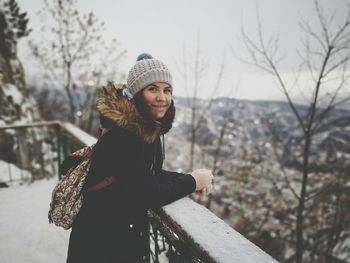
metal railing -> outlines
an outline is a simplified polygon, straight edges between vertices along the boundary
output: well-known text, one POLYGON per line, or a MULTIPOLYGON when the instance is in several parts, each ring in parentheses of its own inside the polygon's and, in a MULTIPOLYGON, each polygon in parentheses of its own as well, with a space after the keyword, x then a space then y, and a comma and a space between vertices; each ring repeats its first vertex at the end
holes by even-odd
POLYGON ((58 157, 59 159, 58 151, 57 128, 59 124, 58 122, 43 122, 39 123, 14 125, 0 126, 0 159, 8 163, 8 177, 3 173, 0 180, 4 183, 21 180, 33 180, 36 178, 48 177, 58 174, 58 157))
MULTIPOLYGON (((229 226, 207 209, 188 198, 184 198, 157 210, 149 210, 150 235, 144 237, 150 242, 150 250, 148 262, 221 262, 276 262, 275 260, 229 226)), ((38 178, 59 175, 58 166, 67 155, 83 146, 90 145, 96 142, 96 138, 84 132, 72 124, 54 121, 28 124, 24 125, 11 125, 0 127, 0 138, 11 141, 8 146, 12 143, 11 156, 4 160, 14 163, 24 170, 31 172, 38 178)), ((0 159, 2 158, 1 153, 7 151, 0 148, 0 159)))
POLYGON ((91 144, 95 142, 96 138, 83 132, 80 129, 69 123, 54 121, 48 122, 40 122, 28 124, 24 124, 0 126, 0 159, 9 163, 8 176, 8 180, 4 180, 4 175, 2 178, 2 182, 8 182, 25 179, 30 180, 40 179, 45 177, 60 176, 59 171, 59 166, 62 162, 64 158, 74 151, 87 144, 91 144), (15 165, 20 173, 28 175, 18 178, 13 178, 11 170, 15 165), (28 174, 31 175, 30 179, 28 174))

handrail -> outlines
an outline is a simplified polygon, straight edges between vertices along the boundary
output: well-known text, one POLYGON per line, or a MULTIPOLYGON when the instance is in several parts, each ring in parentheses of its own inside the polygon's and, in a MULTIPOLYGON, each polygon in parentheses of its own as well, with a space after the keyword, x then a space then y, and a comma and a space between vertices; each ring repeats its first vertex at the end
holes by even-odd
POLYGON ((60 126, 73 140, 82 145, 87 146, 96 143, 97 139, 74 125, 68 122, 56 121, 44 121, 42 122, 36 122, 24 124, 22 124, 4 125, 0 126, 0 130, 10 129, 17 128, 27 128, 45 126, 60 126))
MULTIPOLYGON (((228 263, 237 262, 246 263, 257 262, 261 263, 276 262, 273 258, 229 226, 222 220, 206 208, 186 197, 159 209, 153 209, 150 213, 150 218, 152 222, 156 222, 156 225, 163 225, 173 233, 180 240, 186 244, 186 250, 193 252, 199 260, 191 261, 192 262, 211 262, 228 263)), ((25 124, 0 126, 0 130, 4 129, 36 127, 45 126, 55 126, 59 127, 59 136, 61 137, 63 133, 80 146, 87 146, 95 143, 97 139, 70 123, 57 121, 50 122, 41 122, 25 124)), ((59 153, 61 146, 59 145, 59 153)))
POLYGON ((71 138, 78 143, 83 145, 85 146, 89 146, 95 143, 96 143, 97 140, 98 139, 93 136, 80 129, 74 125, 68 122, 62 122, 64 123, 60 123, 60 127, 65 131, 68 136, 69 134, 71 138))
POLYGON ((172 228, 174 232, 181 236, 188 244, 192 244, 196 250, 200 252, 208 262, 230 263, 235 262, 245 263, 257 262, 261 263, 276 262, 273 258, 243 236, 228 225, 205 207, 186 197, 164 207, 158 210, 157 214, 172 228))
POLYGON ((16 128, 25 128, 36 127, 43 126, 58 125, 62 122, 59 121, 45 121, 41 122, 35 122, 22 124, 18 124, 4 125, 0 126, 0 130, 16 128))

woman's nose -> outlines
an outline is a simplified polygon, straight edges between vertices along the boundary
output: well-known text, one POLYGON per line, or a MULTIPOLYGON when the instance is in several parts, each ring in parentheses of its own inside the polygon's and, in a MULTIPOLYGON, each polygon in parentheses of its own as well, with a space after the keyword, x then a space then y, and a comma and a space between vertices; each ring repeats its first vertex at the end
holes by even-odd
POLYGON ((160 91, 157 96, 157 100, 159 100, 160 101, 165 100, 165 95, 163 91, 160 91))

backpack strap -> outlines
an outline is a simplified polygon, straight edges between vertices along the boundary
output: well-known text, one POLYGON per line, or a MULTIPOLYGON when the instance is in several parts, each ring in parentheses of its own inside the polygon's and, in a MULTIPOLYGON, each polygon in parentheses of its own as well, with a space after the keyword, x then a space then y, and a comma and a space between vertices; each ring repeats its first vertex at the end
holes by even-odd
POLYGON ((113 176, 109 176, 111 177, 107 177, 100 182, 92 186, 85 190, 85 193, 94 192, 98 191, 108 186, 117 181, 117 178, 113 176))
MULTIPOLYGON (((90 187, 84 191, 85 193, 94 192, 98 191, 116 182, 117 178, 113 176, 111 176, 103 179, 103 180, 96 184, 90 187)), ((100 127, 99 129, 98 136, 98 140, 108 132, 109 132, 110 129, 100 127)), ((92 152, 93 154, 93 149, 95 145, 93 145, 84 157, 84 160, 91 160, 92 152)))

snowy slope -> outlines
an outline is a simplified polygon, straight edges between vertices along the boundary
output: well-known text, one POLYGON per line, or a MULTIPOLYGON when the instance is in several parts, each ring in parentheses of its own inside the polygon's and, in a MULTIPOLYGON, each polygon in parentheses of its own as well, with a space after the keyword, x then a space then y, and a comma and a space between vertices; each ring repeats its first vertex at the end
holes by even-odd
POLYGON ((52 179, 48 180, 41 180, 31 184, 18 185, 0 189, 0 208, 1 212, 0 217, 0 262, 5 263, 16 263, 20 262, 33 263, 49 262, 52 263, 60 263, 65 262, 69 236, 69 232, 48 223, 47 214, 50 200, 51 192, 58 179, 52 179))

